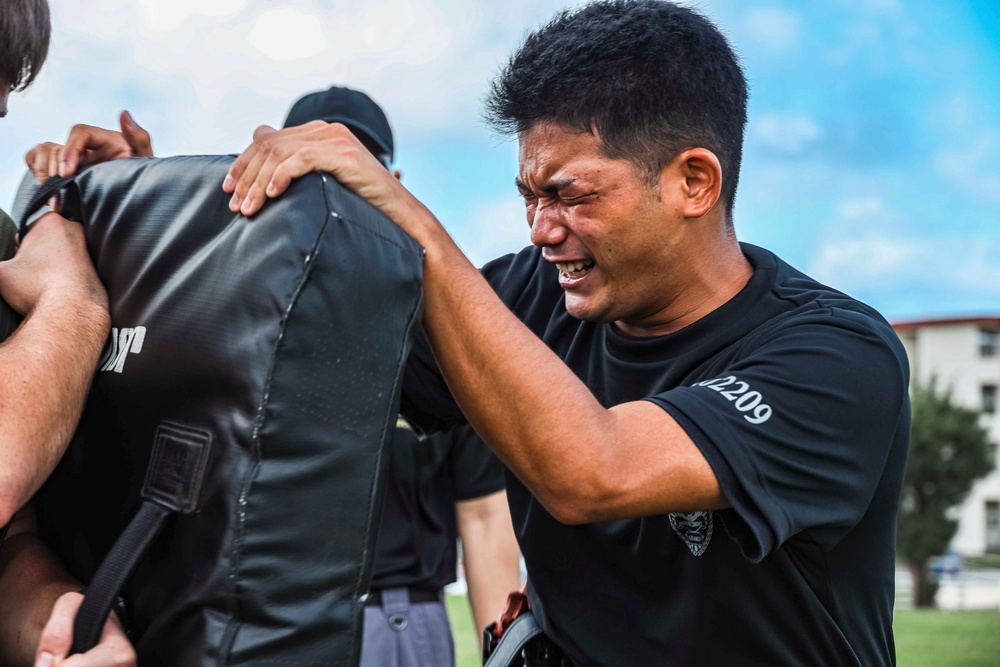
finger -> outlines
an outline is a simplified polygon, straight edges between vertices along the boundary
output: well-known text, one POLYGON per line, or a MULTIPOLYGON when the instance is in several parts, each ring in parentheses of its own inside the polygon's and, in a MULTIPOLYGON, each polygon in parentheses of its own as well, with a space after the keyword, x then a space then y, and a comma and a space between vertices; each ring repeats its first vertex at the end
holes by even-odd
POLYGON ((70 176, 81 166, 98 162, 127 157, 131 154, 129 146, 121 133, 111 130, 85 125, 77 125, 72 129, 69 137, 60 154, 60 176, 70 176))
POLYGON ((239 197, 235 196, 237 184, 256 155, 266 143, 265 138, 276 131, 271 126, 263 125, 254 130, 254 141, 232 164, 223 182, 223 191, 235 194, 229 206, 233 212, 238 212, 242 196, 246 193, 242 193, 239 197))
POLYGON ((231 165, 224 180, 222 187, 224 192, 233 193, 234 196, 230 203, 230 208, 235 212, 239 210, 238 199, 235 194, 236 184, 261 148, 260 144, 254 141, 237 157, 231 165))
POLYGON ((86 653, 73 655, 66 659, 54 662, 55 667, 130 667, 136 664, 134 651, 125 640, 106 643, 102 640, 101 644, 86 653))
POLYGON ((148 132, 143 128, 137 124, 131 115, 127 110, 121 112, 119 120, 122 133, 131 150, 132 156, 149 157, 153 157, 153 152, 151 144, 151 138, 148 132))
MULTIPOLYGON (((58 174, 59 166, 59 154, 62 146, 53 143, 49 152, 46 178, 58 174)), ((48 206, 52 211, 57 212, 60 210, 60 201, 58 195, 53 195, 48 202, 48 206)))
POLYGON ((275 128, 265 124, 257 127, 253 134, 253 138, 255 141, 260 140, 277 132, 275 128))
POLYGON ((251 148, 244 154, 248 156, 248 161, 243 167, 241 171, 234 173, 235 181, 231 186, 233 194, 229 204, 230 208, 233 212, 239 212, 243 201, 256 174, 260 167, 266 159, 269 148, 265 145, 255 142, 251 148), (237 178, 236 173, 240 173, 237 178))
POLYGON ((133 648, 124 633, 113 611, 109 617, 103 629, 101 639, 95 647, 85 653, 72 656, 64 660, 58 660, 54 663, 59 667, 135 667, 137 658, 133 648))
POLYGON ((103 640, 98 646, 83 654, 77 654, 66 659, 54 662, 54 666, 59 667, 131 667, 136 665, 136 657, 134 651, 125 639, 108 643, 103 640))
MULTIPOLYGON (((278 197, 287 187, 287 183, 281 188, 271 185, 273 175, 278 168, 290 159, 296 164, 306 161, 302 152, 309 150, 301 147, 297 150, 287 145, 273 148, 258 169, 254 180, 241 204, 240 212, 246 216, 252 215, 261 209, 268 198, 278 197)), ((298 174, 307 173, 309 169, 298 174)))
POLYGON ((59 166, 59 158, 61 147, 57 144, 53 144, 49 152, 47 166, 47 177, 58 174, 59 166))
POLYGON ((27 166, 36 177, 40 183, 53 173, 49 171, 50 154, 53 147, 58 149, 59 145, 51 142, 44 142, 35 146, 25 155, 25 159, 27 166))
POLYGON ((267 197, 274 198, 285 192, 293 180, 313 171, 314 165, 309 153, 305 151, 299 151, 276 166, 271 175, 265 190, 267 197))
POLYGON ((60 153, 59 174, 64 177, 70 176, 74 174, 79 164, 81 153, 94 143, 94 132, 100 128, 79 124, 72 128, 69 136, 60 153))
POLYGON ((56 601, 49 619, 42 631, 36 653, 35 667, 48 667, 66 656, 71 648, 73 632, 72 628, 76 613, 84 597, 78 593, 68 593, 63 595, 56 601))
POLYGON ((254 144, 255 149, 233 186, 233 196, 230 202, 230 210, 242 212, 243 204, 260 175, 260 171, 271 158, 275 150, 273 138, 264 134, 261 138, 255 139, 254 144))
POLYGON ((231 209, 234 204, 237 210, 245 215, 250 215, 260 207, 256 205, 263 197, 263 188, 267 184, 258 184, 261 177, 261 171, 266 169, 268 174, 273 170, 274 166, 269 166, 269 162, 275 158, 272 147, 266 144, 261 146, 237 182, 234 191, 231 209), (250 200, 249 197, 255 197, 255 200, 250 200))

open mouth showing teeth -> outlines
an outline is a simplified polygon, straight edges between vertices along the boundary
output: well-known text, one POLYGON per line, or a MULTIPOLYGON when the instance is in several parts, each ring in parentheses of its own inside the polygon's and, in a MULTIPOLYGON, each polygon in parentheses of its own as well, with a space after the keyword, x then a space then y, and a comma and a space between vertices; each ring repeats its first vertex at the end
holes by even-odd
POLYGON ((555 264, 558 270, 562 273, 571 276, 581 275, 591 269, 594 265, 594 260, 577 260, 579 261, 567 262, 558 262, 555 264))

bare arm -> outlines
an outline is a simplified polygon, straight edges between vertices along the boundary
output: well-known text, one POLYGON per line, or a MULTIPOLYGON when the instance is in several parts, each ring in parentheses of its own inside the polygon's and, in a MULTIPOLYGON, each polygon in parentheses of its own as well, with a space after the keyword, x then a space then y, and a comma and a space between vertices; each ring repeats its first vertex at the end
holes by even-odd
POLYGON ((502 609, 509 593, 518 590, 520 586, 520 553, 514 533, 505 491, 501 491, 478 498, 455 503, 459 535, 462 541, 464 567, 477 639, 481 642, 481 632, 497 615, 502 609))
POLYGON ((84 654, 67 658, 72 639, 72 625, 82 598, 79 582, 69 575, 48 548, 37 536, 34 509, 30 502, 16 517, 0 552, 0 664, 13 666, 30 665, 45 667, 64 664, 68 667, 127 667, 135 665, 136 655, 123 631, 120 621, 113 612, 109 616, 98 645, 84 654))
POLYGON ((51 213, 38 221, 13 260, 0 263, 0 294, 17 311, 27 316, 21 326, 0 348, 0 522, 4 525, 19 507, 35 493, 61 457, 78 421, 97 361, 110 327, 106 294, 91 265, 80 226, 51 213))
POLYGON ((567 523, 581 523, 671 512, 719 509, 728 505, 704 456, 683 430, 663 409, 642 400, 605 409, 570 369, 509 311, 432 214, 380 165, 344 126, 313 123, 277 132, 264 126, 256 131, 254 143, 235 161, 222 187, 233 194, 231 209, 252 216, 267 198, 280 195, 292 179, 314 170, 327 171, 383 211, 424 247, 425 328, 444 377, 470 423, 496 453, 556 518, 567 523))
POLYGON ((80 590, 80 585, 65 572, 36 534, 34 513, 30 505, 21 511, 12 524, 8 536, 0 550, 0 663, 7 665, 32 665, 39 637, 58 598, 67 592, 80 590))

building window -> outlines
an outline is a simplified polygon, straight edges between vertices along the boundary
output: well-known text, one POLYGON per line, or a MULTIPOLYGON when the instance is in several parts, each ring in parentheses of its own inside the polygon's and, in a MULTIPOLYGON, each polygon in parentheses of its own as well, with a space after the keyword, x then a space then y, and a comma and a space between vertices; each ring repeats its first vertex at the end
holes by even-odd
POLYGON ((1000 501, 986 501, 985 505, 986 513, 986 551, 992 553, 1000 553, 1000 501))
POLYGON ((994 329, 986 329, 984 328, 979 330, 979 346, 980 356, 990 358, 997 356, 1000 351, 1000 330, 994 329))
POLYGON ((981 413, 990 415, 995 414, 997 410, 997 385, 982 385, 981 390, 981 413))

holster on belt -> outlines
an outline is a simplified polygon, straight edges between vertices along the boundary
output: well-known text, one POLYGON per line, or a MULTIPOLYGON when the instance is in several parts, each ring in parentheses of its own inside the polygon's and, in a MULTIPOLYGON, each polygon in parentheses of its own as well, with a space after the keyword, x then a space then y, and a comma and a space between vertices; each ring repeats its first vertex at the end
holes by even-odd
POLYGON ((510 593, 504 608, 496 620, 484 629, 483 644, 483 664, 501 667, 563 667, 568 664, 562 652, 542 631, 531 614, 525 585, 522 590, 510 593), (507 643, 498 652, 501 642, 519 619, 518 627, 513 629, 507 643), (515 642, 509 646, 510 641, 515 642))

